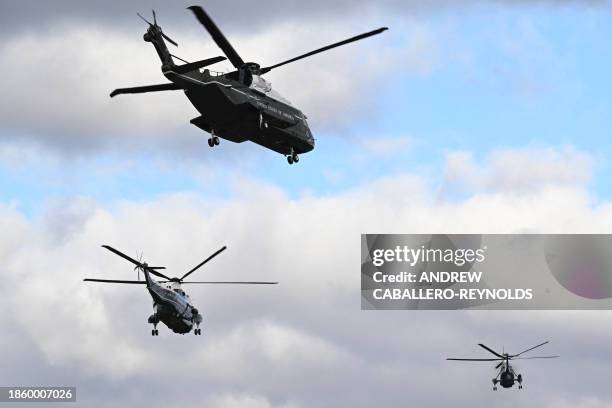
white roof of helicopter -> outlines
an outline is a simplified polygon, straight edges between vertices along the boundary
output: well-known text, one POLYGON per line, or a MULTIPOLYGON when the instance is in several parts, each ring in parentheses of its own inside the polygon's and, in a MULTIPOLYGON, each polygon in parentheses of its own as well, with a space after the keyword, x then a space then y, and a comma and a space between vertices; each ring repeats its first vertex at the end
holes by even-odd
POLYGON ((180 291, 179 293, 185 297, 186 299, 190 299, 189 295, 182 289, 182 286, 180 282, 177 282, 173 281, 161 283, 157 281, 154 281, 163 288, 166 289, 174 291, 180 291))

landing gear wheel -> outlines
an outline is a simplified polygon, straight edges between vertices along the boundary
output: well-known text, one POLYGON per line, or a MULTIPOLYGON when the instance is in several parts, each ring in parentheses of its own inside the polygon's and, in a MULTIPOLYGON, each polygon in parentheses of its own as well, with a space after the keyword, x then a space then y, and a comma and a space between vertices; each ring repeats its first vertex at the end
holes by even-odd
POLYGON ((521 385, 520 384, 518 388, 520 389, 523 389, 523 386, 521 385))
POLYGON ((152 336, 155 336, 155 330, 152 330, 151 333, 152 336))
POLYGON ((287 160, 290 165, 294 163, 298 163, 299 161, 299 157, 298 155, 291 146, 289 155, 287 156, 287 160))
POLYGON ((493 388, 494 391, 497 391, 497 387, 495 385, 493 388))
POLYGON ((211 148, 220 144, 220 140, 219 137, 218 137, 213 134, 212 134, 210 138, 208 140, 208 144, 211 148))

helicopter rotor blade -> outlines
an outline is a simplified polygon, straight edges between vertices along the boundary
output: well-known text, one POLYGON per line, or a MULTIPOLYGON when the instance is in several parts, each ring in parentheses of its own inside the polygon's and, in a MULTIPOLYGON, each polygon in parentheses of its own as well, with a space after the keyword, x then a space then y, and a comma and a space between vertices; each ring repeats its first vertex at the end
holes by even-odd
POLYGON ((103 279, 89 278, 85 278, 84 281, 92 282, 109 283, 131 284, 146 284, 146 282, 144 281, 124 280, 119 280, 103 279))
POLYGON ((176 73, 183 74, 201 68, 223 61, 228 58, 220 56, 219 57, 215 57, 193 62, 184 64, 184 65, 175 66, 171 69, 176 73))
POLYGON ((178 47, 178 43, 176 42, 164 33, 163 32, 161 28, 157 23, 156 17, 156 13, 154 9, 153 8, 152 13, 154 21, 154 25, 157 29, 158 27, 159 32, 163 38, 172 44, 176 47, 178 47))
POLYGON ((504 363, 504 361, 502 361, 496 365, 495 369, 499 369, 504 363))
POLYGON ((379 34, 383 32, 389 28, 387 27, 381 27, 381 28, 365 33, 361 34, 339 42, 329 45, 307 53, 274 65, 262 68, 260 71, 261 74, 264 74, 276 68, 289 63, 311 56, 337 47, 356 41, 364 39, 371 36, 379 34))
MULTIPOLYGON (((170 279, 169 277, 156 270, 157 269, 159 269, 159 267, 157 267, 154 269, 152 269, 147 266, 146 268, 149 273, 158 277, 166 279, 170 279)), ((143 265, 142 269, 145 269, 143 265)))
POLYGON ((142 267, 142 264, 129 256, 123 253, 108 245, 102 245, 102 247, 114 253, 119 256, 136 265, 142 267))
POLYGON ((260 285, 273 285, 278 284, 278 282, 266 281, 185 281, 180 283, 185 284, 239 284, 260 285))
POLYGON ((240 56, 232 46, 221 31, 214 22, 207 14, 201 6, 191 6, 187 8, 192 11, 198 20, 205 28, 209 33, 215 42, 228 58, 234 67, 238 69, 244 65, 244 62, 240 56))
POLYGON ((164 34, 159 25, 157 25, 156 16, 156 14, 154 10, 152 10, 153 18, 154 18, 154 22, 152 23, 145 18, 139 13, 136 13, 141 19, 147 23, 150 27, 154 27, 158 29, 162 37, 175 46, 178 47, 178 44, 168 36, 164 34))
POLYGON ((183 276, 178 280, 181 281, 194 272, 209 261, 222 252, 228 247, 224 246, 223 247, 211 255, 199 264, 183 275, 183 276))
POLYGON ((136 13, 138 17, 139 17, 144 21, 151 26, 153 26, 153 23, 150 22, 139 13, 136 13))
POLYGON ((558 356, 539 356, 527 357, 523 357, 511 358, 512 360, 516 360, 535 359, 546 359, 559 358, 560 356, 556 355, 558 356))
POLYGON ((498 358, 448 358, 445 360, 454 361, 489 361, 487 362, 493 361, 497 361, 504 360, 506 359, 498 358))
MULTIPOLYGON (((125 259, 134 264, 138 267, 144 269, 146 268, 148 272, 156 276, 170 280, 170 278, 163 274, 155 270, 150 268, 144 264, 137 261, 125 254, 110 246, 106 245, 102 245, 102 247, 108 250, 125 259)), ((162 267, 156 267, 157 270, 162 267)))
POLYGON ((486 350, 500 358, 505 360, 506 358, 506 357, 496 352, 490 348, 483 344, 481 344, 479 343, 478 345, 486 350))
POLYGON ((160 32, 163 38, 172 44, 176 47, 178 47, 178 43, 173 40, 168 36, 162 32, 160 32))
POLYGON ((517 354, 511 356, 513 357, 517 357, 525 353, 534 349, 542 346, 549 343, 549 341, 546 341, 542 343, 527 349, 517 354))

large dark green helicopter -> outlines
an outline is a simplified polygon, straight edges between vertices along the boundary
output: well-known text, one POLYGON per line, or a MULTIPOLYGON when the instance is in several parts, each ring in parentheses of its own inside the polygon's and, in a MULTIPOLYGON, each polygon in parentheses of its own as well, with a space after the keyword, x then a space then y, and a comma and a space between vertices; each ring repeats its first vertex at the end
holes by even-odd
POLYGON ((150 25, 144 36, 144 40, 153 44, 162 62, 162 72, 171 83, 116 89, 110 95, 141 93, 174 90, 183 90, 190 101, 201 115, 191 120, 191 123, 210 134, 208 143, 211 148, 219 144, 221 138, 239 143, 249 140, 286 156, 289 164, 300 161, 298 154, 313 150, 315 141, 307 123, 307 117, 298 109, 272 89, 271 84, 261 76, 273 69, 327 50, 381 33, 388 28, 384 27, 318 49, 279 63, 265 67, 253 62, 245 62, 232 46, 214 22, 200 6, 191 6, 189 8, 237 70, 227 73, 213 72, 203 68, 227 59, 223 57, 215 57, 193 62, 189 62, 171 54, 166 45, 165 40, 176 46, 176 42, 162 32, 153 10, 153 24, 139 14, 137 15, 150 25), (184 64, 176 65, 173 58, 181 60, 184 64))

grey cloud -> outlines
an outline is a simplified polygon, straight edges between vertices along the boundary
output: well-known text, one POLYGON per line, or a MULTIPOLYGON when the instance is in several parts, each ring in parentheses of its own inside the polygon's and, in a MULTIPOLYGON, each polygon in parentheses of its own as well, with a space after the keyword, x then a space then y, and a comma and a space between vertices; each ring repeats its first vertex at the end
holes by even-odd
POLYGON ((79 385, 81 406, 162 406, 173 402, 192 407, 206 403, 224 408, 239 404, 256 407, 397 406, 408 403, 426 407, 451 405, 465 407, 497 403, 503 406, 548 406, 595 401, 605 404, 612 400, 605 374, 612 359, 606 338, 612 335, 609 312, 540 313, 494 312, 361 312, 359 302, 359 234, 364 231, 466 231, 512 232, 525 227, 540 231, 577 232, 574 222, 591 232, 606 231, 612 226, 611 205, 590 206, 581 188, 537 191, 509 200, 480 193, 463 202, 432 204, 433 193, 422 180, 412 177, 394 177, 331 196, 291 199, 278 189, 257 182, 237 184, 235 198, 212 202, 196 195, 173 195, 150 202, 118 202, 109 209, 93 206, 77 234, 70 234, 58 245, 47 245, 55 227, 34 220, 11 224, 15 213, 8 209, 0 215, 0 223, 14 229, 13 250, 5 256, 0 302, 3 308, 2 327, 9 328, 0 339, 0 347, 14 355, 0 373, 0 384, 9 382, 14 368, 22 381, 45 380, 57 370, 63 371, 57 380, 79 385), (203 337, 172 335, 163 327, 158 338, 150 337, 146 318, 151 312, 150 298, 141 288, 83 284, 84 276, 135 278, 131 265, 98 247, 108 242, 132 255, 144 249, 146 260, 165 265, 172 276, 186 270, 224 243, 229 250, 198 273, 209 279, 278 279, 281 285, 273 288, 189 287, 190 294, 205 318, 203 337), (519 366, 526 378, 526 390, 494 394, 490 389, 491 367, 486 365, 461 365, 443 361, 446 356, 476 355, 478 342, 514 350, 542 340, 552 340, 548 350, 563 356, 559 361, 541 363, 525 362, 519 366), (579 371, 579 376, 554 374, 579 371))
MULTIPOLYGON (((477 7, 483 3, 476 0, 461 1, 453 0, 384 0, 375 2, 367 0, 351 1, 347 0, 333 1, 313 1, 305 2, 297 0, 286 1, 278 0, 271 0, 255 3, 244 1, 229 2, 218 0, 212 0, 205 3, 194 1, 182 1, 171 4, 166 1, 159 0, 122 2, 107 2, 99 0, 80 1, 72 0, 59 0, 51 2, 41 2, 34 0, 15 1, 4 1, 2 30, 34 29, 58 21, 83 21, 95 24, 129 25, 135 23, 135 12, 148 13, 153 8, 161 14, 160 20, 170 23, 194 22, 185 8, 191 5, 198 4, 205 6, 214 18, 218 19, 221 26, 241 30, 247 32, 254 28, 259 29, 267 25, 289 20, 337 18, 349 14, 363 15, 365 9, 369 13, 411 14, 452 9, 477 7)), ((495 4, 504 5, 594 6, 610 6, 609 0, 496 0, 495 4)))

